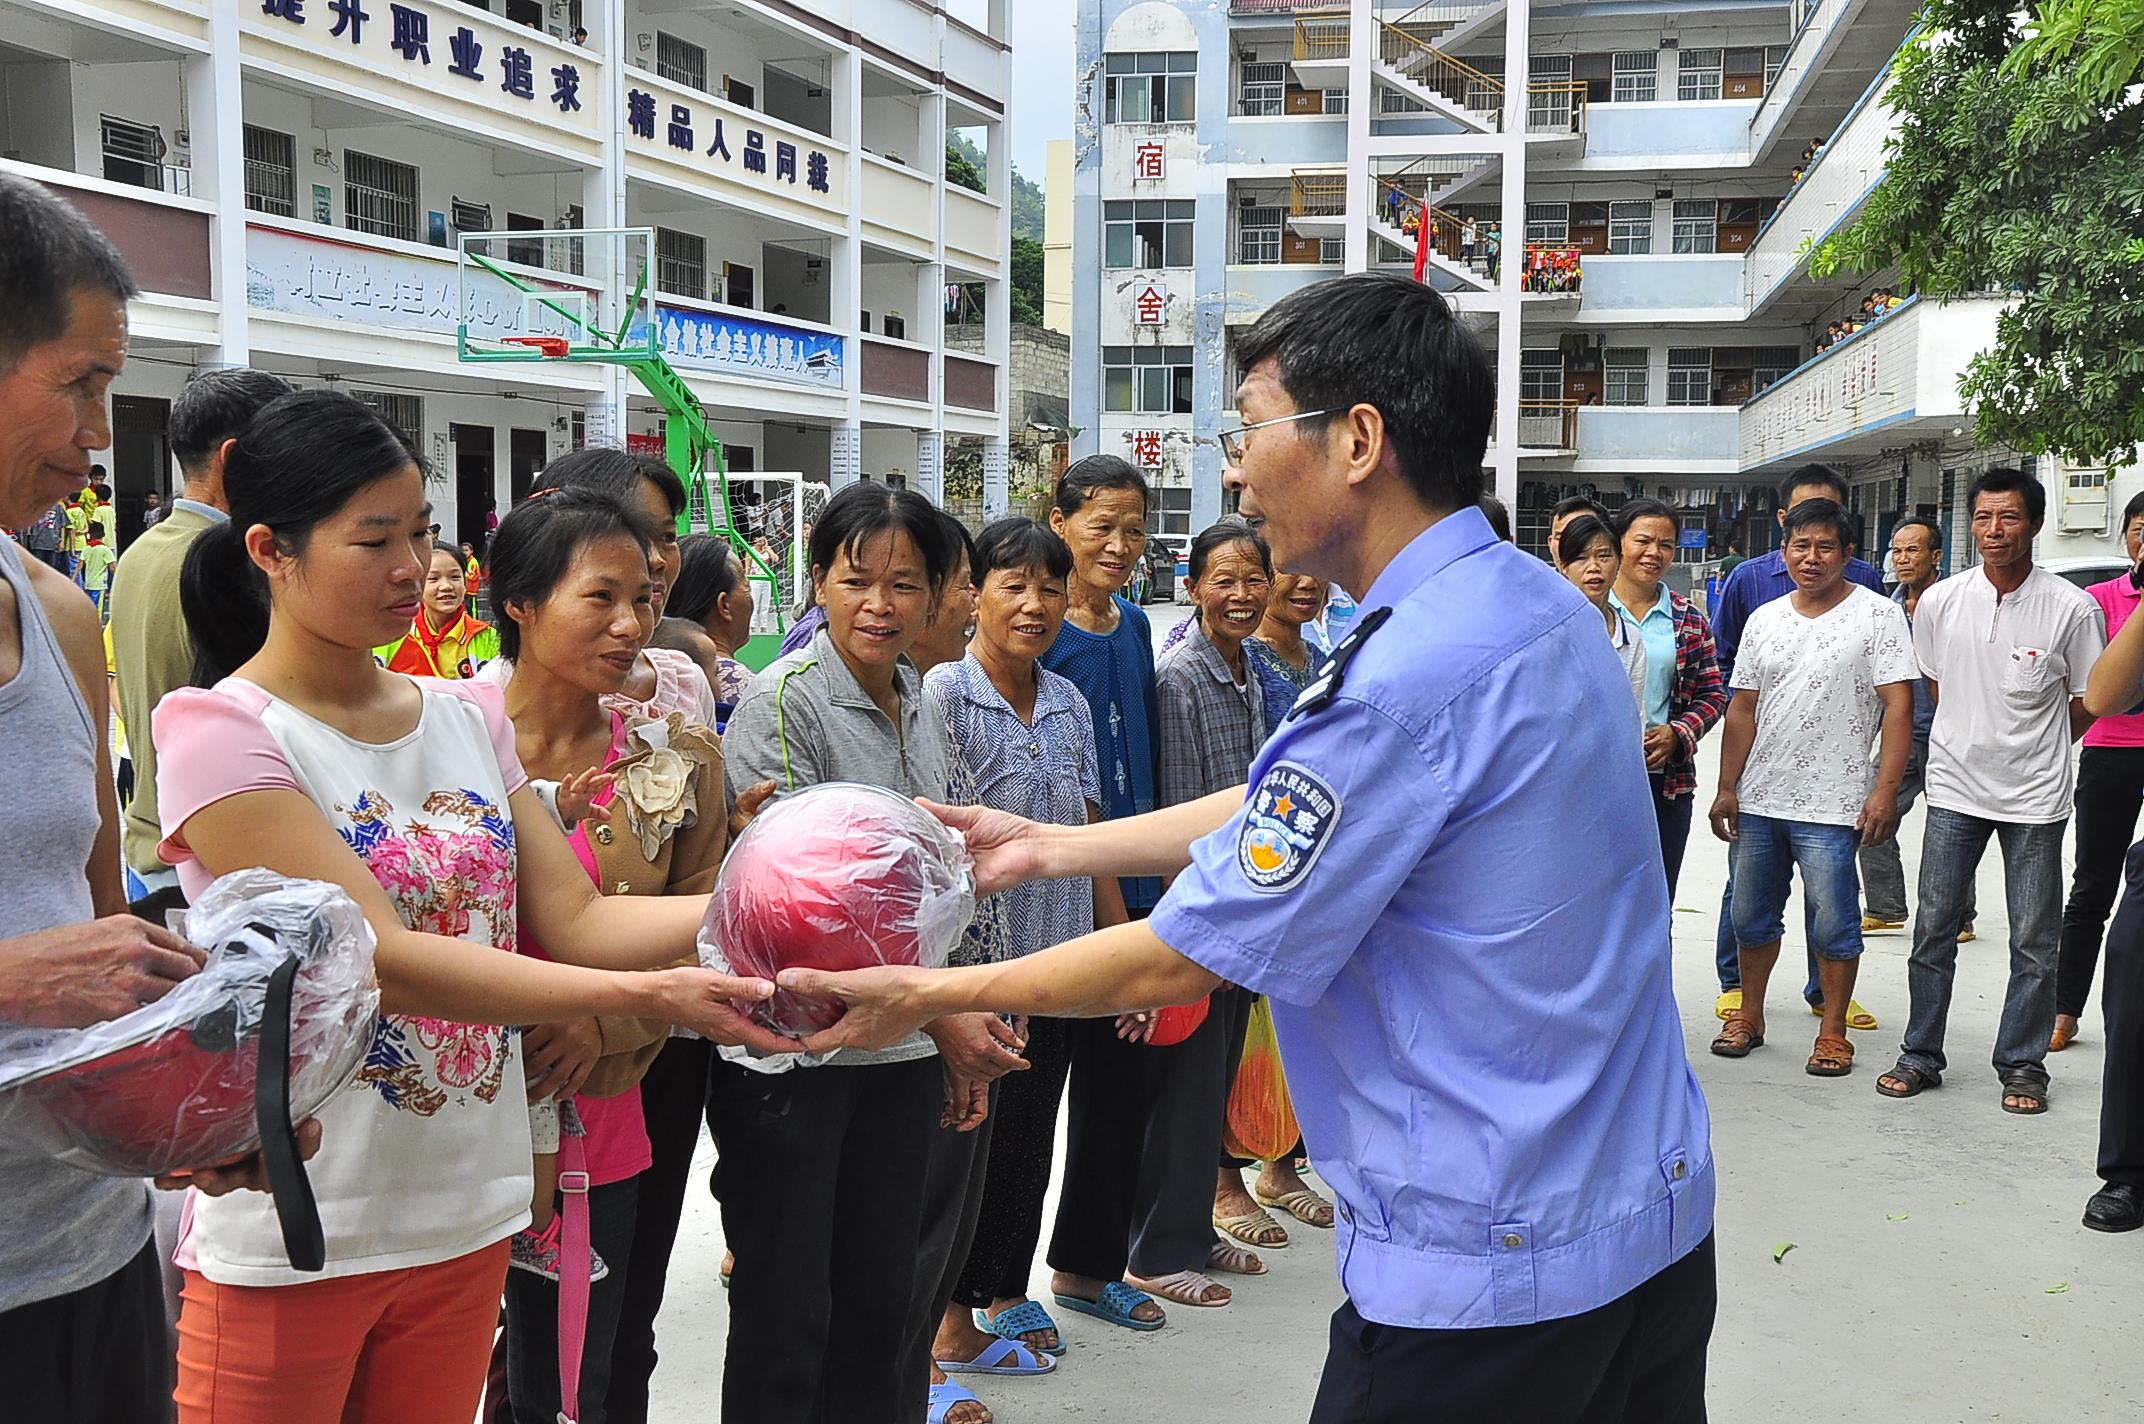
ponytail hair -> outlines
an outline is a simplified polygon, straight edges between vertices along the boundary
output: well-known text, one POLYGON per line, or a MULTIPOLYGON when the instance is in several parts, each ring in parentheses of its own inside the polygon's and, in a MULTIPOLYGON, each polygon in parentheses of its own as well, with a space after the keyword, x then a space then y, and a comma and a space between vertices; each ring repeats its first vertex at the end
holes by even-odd
POLYGON ((269 633, 270 603, 267 579, 245 549, 245 533, 256 524, 269 527, 286 556, 301 556, 316 525, 337 513, 362 489, 421 461, 404 437, 350 395, 333 390, 306 390, 279 397, 259 411, 238 436, 225 467, 225 492, 231 518, 197 537, 185 558, 180 583, 181 607, 195 647, 194 684, 212 686, 257 654, 269 633))

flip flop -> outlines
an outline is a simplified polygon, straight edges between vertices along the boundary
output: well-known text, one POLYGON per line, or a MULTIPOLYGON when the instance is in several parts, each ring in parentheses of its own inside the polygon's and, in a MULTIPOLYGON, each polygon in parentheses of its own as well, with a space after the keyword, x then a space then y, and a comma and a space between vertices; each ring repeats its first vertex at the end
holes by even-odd
POLYGON ((967 1361, 937 1360, 939 1368, 950 1374, 974 1374, 1008 1376, 1029 1376, 1047 1374, 1056 1368, 1056 1359, 1035 1351, 1015 1340, 997 1338, 972 1359, 967 1361))
POLYGON ((944 1383, 929 1385, 927 1424, 944 1424, 951 1409, 959 1404, 971 1401, 981 1403, 978 1397, 964 1386, 955 1381, 948 1380, 944 1383))
POLYGON ((1152 1303, 1152 1298, 1144 1292, 1122 1282, 1110 1282, 1103 1286, 1096 1300, 1089 1300, 1053 1291, 1054 1302, 1065 1309, 1139 1332, 1159 1331, 1166 1323, 1166 1317, 1154 1320, 1141 1320, 1131 1313, 1143 1303, 1152 1303))
POLYGON ((974 1316, 978 1328, 1008 1340, 1016 1340, 1031 1349, 1036 1348, 1023 1339, 1028 1334, 1046 1331, 1058 1334, 1060 1344, 1041 1353, 1061 1358, 1066 1352, 1062 1330, 1046 1308, 1030 1299, 991 1318, 983 1309, 974 1310, 974 1316))
MULTIPOLYGON (((1864 1032, 1876 1030, 1880 1025, 1875 1015, 1859 1004, 1858 1000, 1850 999, 1846 1022, 1847 1026, 1851 1029, 1864 1032)), ((1822 1017, 1823 1012, 1822 1005, 1813 1003, 1809 1005, 1812 1016, 1822 1017)))
POLYGON ((1213 1215, 1212 1223, 1216 1231, 1247 1247, 1259 1250, 1272 1250, 1285 1249, 1290 1243, 1285 1229, 1262 1207, 1250 1212, 1234 1216, 1213 1215), (1278 1237, 1274 1240, 1258 1239, 1261 1232, 1272 1233, 1278 1237))
POLYGON ((1286 1212, 1302 1223, 1321 1229, 1330 1229, 1334 1226, 1335 1205, 1315 1191, 1305 1187, 1277 1196, 1269 1196, 1253 1188, 1253 1196, 1263 1204, 1286 1212), (1321 1221, 1317 1218, 1321 1212, 1327 1218, 1321 1221))

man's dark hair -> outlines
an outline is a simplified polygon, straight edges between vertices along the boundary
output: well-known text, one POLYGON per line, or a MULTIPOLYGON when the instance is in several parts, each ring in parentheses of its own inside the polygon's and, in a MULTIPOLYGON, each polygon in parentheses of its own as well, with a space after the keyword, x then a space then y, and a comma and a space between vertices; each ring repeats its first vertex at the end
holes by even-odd
POLYGON ((69 327, 73 296, 82 290, 125 301, 139 290, 121 256, 106 237, 77 210, 31 180, 0 173, 0 261, 0 372, 10 371, 30 348, 59 339, 69 327))
POLYGON ((2125 531, 2130 523, 2144 515, 2144 491, 2140 491, 2129 500, 2124 509, 2120 527, 2125 531))
MULTIPOLYGON (((1318 282, 1282 298, 1236 341, 1238 367, 1247 372, 1269 358, 1276 360, 1279 383, 1299 411, 1324 410, 1335 420, 1360 403, 1380 411, 1396 467, 1416 496, 1430 509, 1450 511, 1475 504, 1484 492, 1481 465, 1494 413, 1494 368, 1480 343, 1433 288, 1396 274, 1359 273, 1318 282)), ((1321 439, 1330 422, 1305 421, 1305 437, 1321 439)))
MULTIPOLYGON (((1941 529, 1937 522, 1925 516, 1913 515, 1901 518, 1893 528, 1893 535, 1909 527, 1919 527, 1928 531, 1928 538, 1931 549, 1939 550, 1944 547, 1944 537, 1941 529)), ((2139 500, 2144 502, 2144 495, 2140 495, 2139 500)))
POLYGON ((1793 493, 1798 489, 1814 485, 1822 485, 1834 491, 1834 502, 1844 507, 1848 497, 1848 489, 1844 478, 1832 467, 1819 463, 1809 463, 1798 468, 1783 479, 1778 488, 1778 507, 1783 510, 1791 509, 1793 493))
POLYGON ((1787 512, 1782 531, 1782 547, 1802 530, 1829 527, 1840 542, 1843 555, 1853 539, 1852 516, 1836 501, 1819 498, 1804 501, 1787 512))
POLYGON ((1568 515, 1579 513, 1591 514, 1605 524, 1612 525, 1614 521, 1605 506, 1591 496, 1573 495, 1558 501, 1551 511, 1551 523, 1568 515))
POLYGON ((1502 500, 1492 494, 1484 494, 1477 503, 1499 541, 1513 542, 1512 526, 1509 512, 1502 500))
POLYGON ((1977 503, 1982 494, 2015 492, 2022 495, 2029 521, 2037 527, 2044 518, 2046 499, 2045 489, 2035 477, 2017 469, 1998 468, 1986 471, 1973 481, 1968 494, 1968 513, 1977 512, 1977 503))
POLYGON ((203 371, 188 381, 172 404, 167 433, 173 457, 189 477, 206 465, 227 441, 237 438, 252 419, 269 404, 296 389, 289 381, 268 372, 243 367, 203 371))

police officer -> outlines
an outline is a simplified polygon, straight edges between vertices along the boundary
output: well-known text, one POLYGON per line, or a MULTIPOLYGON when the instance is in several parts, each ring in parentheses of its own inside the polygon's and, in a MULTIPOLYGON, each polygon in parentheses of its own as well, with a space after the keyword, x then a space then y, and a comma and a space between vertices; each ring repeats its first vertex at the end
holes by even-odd
POLYGON ((1715 1297, 1710 1127, 1670 992, 1670 908, 1622 669, 1583 596, 1539 561, 1496 539, 1476 506, 1494 395, 1490 361, 1434 290, 1402 278, 1369 273, 1330 280, 1282 300, 1239 341, 1241 427, 1220 437, 1244 515, 1261 520, 1278 565, 1331 579, 1359 596, 1357 623, 1252 766, 1250 787, 1098 828, 1041 827, 983 808, 942 813, 968 833, 985 889, 1034 877, 1177 873, 1151 919, 1110 928, 1020 960, 975 969, 784 973, 791 987, 842 995, 849 1013, 814 1046, 887 1042, 940 1013, 980 1009, 1080 1017, 1189 1001, 1224 981, 1270 995, 1305 1139, 1341 1205, 1337 1249, 1347 1300, 1336 1314, 1313 1424, 1440 1420, 1699 1422, 1715 1297))

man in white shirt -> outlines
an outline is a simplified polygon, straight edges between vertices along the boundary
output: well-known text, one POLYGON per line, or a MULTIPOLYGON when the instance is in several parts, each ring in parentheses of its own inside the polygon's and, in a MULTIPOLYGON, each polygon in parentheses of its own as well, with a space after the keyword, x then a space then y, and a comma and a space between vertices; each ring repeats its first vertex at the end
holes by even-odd
POLYGON ((1975 480, 1968 501, 1982 565, 1936 584, 1920 596, 1914 622, 1914 647, 1936 703, 1926 770, 1927 817, 1918 894, 1921 907, 1909 969, 1911 1015, 1898 1063, 1876 1083, 1885 1096, 1908 1097, 1939 1084, 1947 1061, 1942 1050, 1965 893, 1991 835, 2000 843, 2011 915, 2011 974, 1993 1055, 2007 1113, 2034 1114, 2046 1111, 2048 1076, 2044 1061, 2055 1015, 2054 982, 2064 883, 2061 846, 2074 795, 2071 744, 2094 720, 2081 703, 2090 670, 2106 644, 2101 613, 2086 593, 2032 564, 2032 546, 2044 518, 2046 495, 2038 481, 2019 471, 1994 470, 1975 480))
POLYGON ((1726 715, 1719 791, 1710 816, 1715 834, 1732 844, 1733 918, 1744 998, 1711 1046, 1716 1055, 1740 1059, 1765 1041, 1765 988, 1778 957, 1793 869, 1803 873, 1809 937, 1823 994, 1822 1021, 1806 1071, 1813 1076, 1840 1077, 1852 1071, 1853 1048, 1847 1037, 1847 1017, 1862 947, 1858 847, 1887 840, 1897 826, 1897 796, 1911 744, 1912 683, 1918 671, 1905 615, 1893 602, 1845 580, 1849 517, 1835 500, 1813 498, 1785 514, 1783 555, 1794 591, 1755 610, 1745 625, 1732 678, 1733 699, 1726 715), (1872 779, 1868 753, 1882 725, 1881 760, 1872 779))

